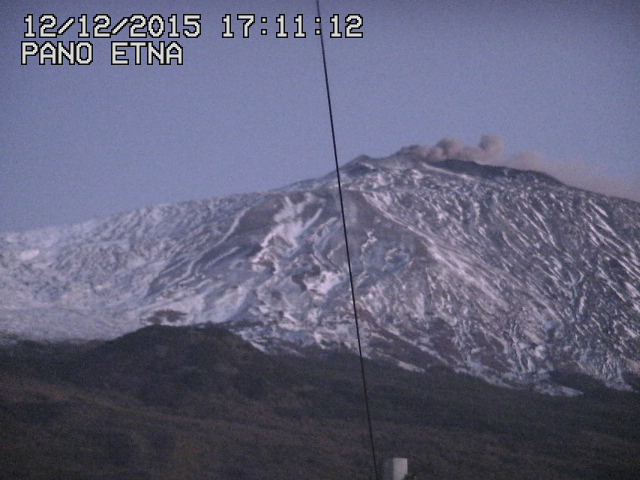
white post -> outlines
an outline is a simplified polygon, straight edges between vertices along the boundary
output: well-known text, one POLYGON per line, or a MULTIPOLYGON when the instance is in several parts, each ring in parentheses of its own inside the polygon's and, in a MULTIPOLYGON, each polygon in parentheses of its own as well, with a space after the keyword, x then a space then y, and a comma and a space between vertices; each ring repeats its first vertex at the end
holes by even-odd
POLYGON ((383 480, 404 480, 408 473, 408 459, 395 457, 396 458, 390 458, 385 460, 383 468, 383 480))

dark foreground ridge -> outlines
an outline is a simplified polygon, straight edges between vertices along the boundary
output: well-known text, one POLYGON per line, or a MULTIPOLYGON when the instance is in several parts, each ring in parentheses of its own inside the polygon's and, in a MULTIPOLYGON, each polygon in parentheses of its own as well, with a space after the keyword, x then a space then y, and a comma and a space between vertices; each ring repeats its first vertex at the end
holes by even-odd
MULTIPOLYGON (((351 353, 315 351, 306 356, 266 355, 226 330, 207 325, 195 328, 151 326, 109 342, 78 345, 21 343, 0 351, 0 478, 24 479, 368 479, 370 472, 357 357, 351 353)), ((640 468, 640 395, 603 388, 597 382, 576 377, 562 379, 586 393, 577 398, 555 397, 491 386, 477 379, 437 367, 421 375, 378 363, 368 363, 371 403, 376 443, 382 456, 407 456, 417 479, 636 479, 640 468)))

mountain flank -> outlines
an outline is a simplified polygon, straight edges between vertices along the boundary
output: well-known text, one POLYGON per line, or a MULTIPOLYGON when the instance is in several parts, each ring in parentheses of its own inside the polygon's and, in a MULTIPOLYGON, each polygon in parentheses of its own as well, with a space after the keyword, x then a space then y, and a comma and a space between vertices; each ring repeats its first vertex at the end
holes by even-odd
MULTIPOLYGON (((179 478, 244 479, 284 479, 371 478, 357 357, 348 351, 324 351, 316 348, 305 355, 267 355, 232 333, 215 326, 182 327, 150 326, 111 341, 76 344, 45 344, 24 341, 0 350, 0 471, 4 478, 37 479, 175 479, 179 478)), ((367 360, 375 440, 380 456, 408 456, 415 478, 502 479, 635 479, 640 468, 640 395, 612 390, 586 376, 568 376, 562 380, 586 393, 577 397, 555 397, 528 391, 501 388, 439 366, 419 373, 367 360)))

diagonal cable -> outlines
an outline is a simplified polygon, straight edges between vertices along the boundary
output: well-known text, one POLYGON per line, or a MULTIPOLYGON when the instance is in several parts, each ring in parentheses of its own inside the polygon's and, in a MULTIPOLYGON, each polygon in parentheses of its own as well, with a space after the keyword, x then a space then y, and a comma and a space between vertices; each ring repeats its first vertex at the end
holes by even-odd
MULTIPOLYGON (((356 301, 351 259, 350 254, 346 220, 342 187, 338 159, 336 139, 330 90, 324 41, 324 35, 320 22, 320 38, 326 90, 332 137, 335 168, 337 179, 341 214, 347 262, 354 319, 355 323, 364 397, 365 408, 369 435, 375 480, 379 479, 375 447, 369 401, 365 370, 356 301)), ((319 0, 316 0, 317 17, 321 19, 320 4, 319 0)))

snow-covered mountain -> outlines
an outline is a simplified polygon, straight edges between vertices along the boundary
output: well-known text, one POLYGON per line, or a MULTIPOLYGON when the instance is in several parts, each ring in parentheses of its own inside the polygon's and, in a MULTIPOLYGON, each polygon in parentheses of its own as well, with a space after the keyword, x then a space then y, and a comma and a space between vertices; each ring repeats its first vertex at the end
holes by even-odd
MULTIPOLYGON (((453 159, 429 160, 419 147, 409 147, 385 159, 359 157, 342 168, 344 192, 365 354, 416 370, 440 363, 498 384, 530 385, 540 391, 563 392, 549 376, 552 371, 582 373, 624 389, 630 377, 640 375, 640 204, 568 187, 544 174, 453 159)), ((155 207, 71 227, 0 235, 0 330, 6 339, 20 337, 49 340, 111 338, 153 323, 184 324, 207 322, 222 323, 265 351, 298 350, 307 346, 356 348, 335 174, 323 178, 301 182, 276 191, 155 207)))

